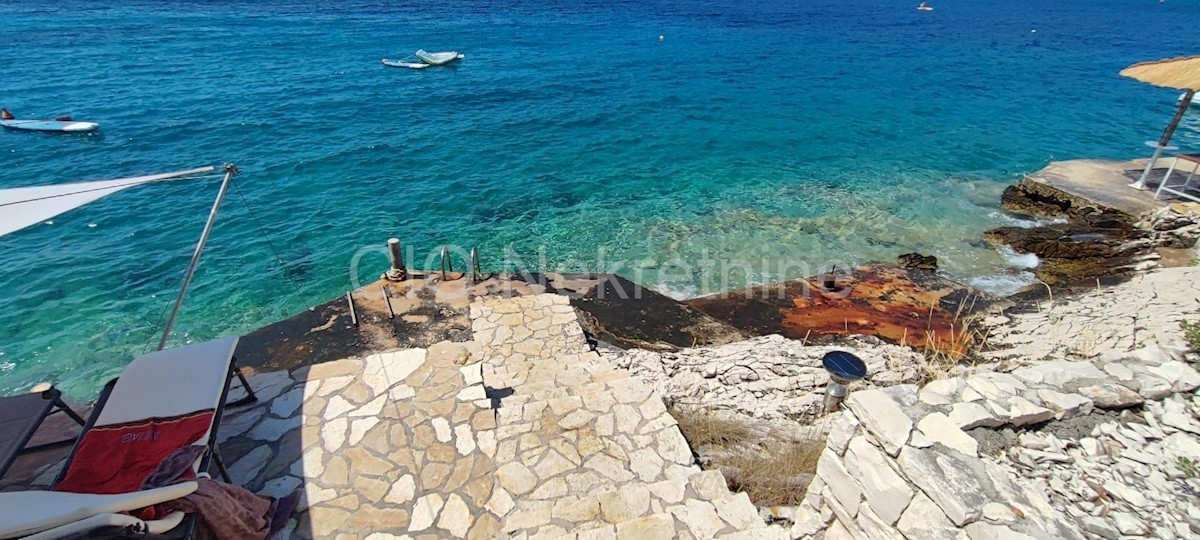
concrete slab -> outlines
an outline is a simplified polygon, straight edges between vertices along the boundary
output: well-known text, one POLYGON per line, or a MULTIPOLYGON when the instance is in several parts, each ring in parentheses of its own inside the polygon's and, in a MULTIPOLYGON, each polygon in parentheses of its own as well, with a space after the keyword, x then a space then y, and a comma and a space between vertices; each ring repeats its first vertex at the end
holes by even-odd
POLYGON ((1128 185, 1137 181, 1146 165, 1147 160, 1116 161, 1088 159, 1051 162, 1046 168, 1028 176, 1025 181, 1056 189, 1074 197, 1136 217, 1163 207, 1178 200, 1165 194, 1163 200, 1154 200, 1155 191, 1172 160, 1160 158, 1148 179, 1148 187, 1144 190, 1136 190, 1128 185))

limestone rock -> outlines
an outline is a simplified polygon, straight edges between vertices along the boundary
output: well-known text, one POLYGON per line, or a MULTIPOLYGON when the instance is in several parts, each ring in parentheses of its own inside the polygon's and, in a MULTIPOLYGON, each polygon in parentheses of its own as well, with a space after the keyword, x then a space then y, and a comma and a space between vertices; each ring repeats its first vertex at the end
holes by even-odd
POLYGON ((755 507, 745 492, 740 492, 717 500, 713 504, 719 516, 737 530, 741 530, 762 527, 764 524, 755 507))
POLYGON ((438 527, 451 533, 454 537, 461 538, 465 537, 473 521, 469 508, 464 500, 457 494, 451 494, 448 498, 442 510, 441 517, 438 521, 438 527))
POLYGON ((912 498, 914 493, 908 483, 888 465, 888 460, 883 453, 860 436, 850 441, 846 457, 846 467, 851 476, 857 480, 862 487, 868 503, 875 514, 889 526, 896 523, 912 498))
POLYGON ((497 482, 509 492, 519 495, 527 493, 533 489, 537 483, 537 477, 526 467, 518 462, 509 462, 497 469, 496 474, 497 482))
POLYGON ((851 393, 844 403, 853 412, 860 423, 880 441, 886 451, 892 456, 896 456, 908 441, 913 426, 912 421, 892 398, 882 391, 871 389, 851 393))
POLYGON ((1113 526, 1109 524, 1106 520, 1091 516, 1083 516, 1080 520, 1084 530, 1095 535, 1108 540, 1117 540, 1121 533, 1113 526))
POLYGON ((1078 390, 1080 394, 1092 400, 1096 407, 1111 409, 1112 408, 1122 408, 1137 405, 1143 402, 1143 398, 1138 394, 1121 385, 1108 383, 1083 387, 1078 390))
POLYGON ((442 508, 444 501, 441 495, 436 493, 432 493, 419 498, 414 508, 408 530, 414 532, 424 530, 432 526, 442 508))
POLYGON ((977 456, 978 442, 973 438, 965 433, 953 420, 941 413, 933 413, 928 415, 919 422, 917 427, 926 438, 935 443, 940 443, 972 457, 977 456))
POLYGON ((955 525, 962 526, 980 519, 983 505, 989 502, 983 483, 987 477, 978 473, 979 464, 971 462, 964 454, 949 450, 940 450, 936 445, 927 449, 907 447, 900 453, 898 461, 906 476, 911 480, 940 507, 955 525))
POLYGON ((674 520, 669 514, 660 513, 623 522, 616 525, 616 540, 653 540, 672 537, 675 535, 674 520))
POLYGON ((818 460, 817 474, 828 488, 841 506, 849 512, 856 513, 861 497, 861 492, 857 483, 850 475, 839 457, 827 447, 818 460))
POLYGON ((854 415, 848 412, 841 412, 835 414, 830 426, 826 440, 827 446, 840 456, 844 454, 850 440, 856 433, 860 424, 854 416, 854 415))
POLYGON ((1172 388, 1174 392, 1191 392, 1200 387, 1200 374, 1190 366, 1182 362, 1173 360, 1165 362, 1158 366, 1148 368, 1149 371, 1172 383, 1172 388))
POLYGON ((965 530, 970 540, 1036 540, 1034 537, 1014 530, 1006 526, 993 524, 985 522, 977 522, 966 525, 965 530))
POLYGON ((936 380, 928 383, 919 391, 919 400, 923 403, 937 406, 953 404, 965 385, 965 380, 959 377, 936 380))
POLYGON ((941 509, 935 503, 922 493, 918 492, 914 497, 897 524, 897 528, 906 538, 926 540, 966 540, 966 535, 949 520, 941 509))
POLYGON ((986 427, 996 427, 1002 425, 1003 421, 998 418, 996 414, 978 403, 972 402, 964 402, 953 405, 948 417, 952 423, 956 425, 961 429, 966 430, 981 426, 986 427))
POLYGON ((1058 419, 1070 418, 1082 414, 1089 414, 1094 406, 1092 400, 1077 394, 1073 394, 1063 393, 1048 389, 1039 389, 1036 394, 1042 402, 1044 406, 1055 412, 1055 418, 1058 419))
POLYGON ((1015 396, 1008 399, 1009 408, 1008 413, 1010 423, 1015 426, 1021 426, 1039 423, 1054 419, 1055 413, 1048 409, 1038 406, 1027 400, 1018 396, 1015 396))
POLYGON ((1092 363, 1087 362, 1054 361, 1013 370, 1012 375, 1029 384, 1062 387, 1079 380, 1099 380, 1106 379, 1107 375, 1092 363))
POLYGON ((600 511, 609 523, 618 523, 640 517, 649 510, 650 496, 649 490, 640 484, 631 484, 615 491, 598 494, 600 511))

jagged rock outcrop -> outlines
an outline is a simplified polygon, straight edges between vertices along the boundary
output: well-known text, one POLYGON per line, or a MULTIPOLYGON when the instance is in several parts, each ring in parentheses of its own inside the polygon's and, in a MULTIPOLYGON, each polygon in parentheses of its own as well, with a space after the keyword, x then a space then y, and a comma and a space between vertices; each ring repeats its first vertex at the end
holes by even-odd
POLYGON ((1024 179, 1017 185, 1006 188, 1002 194, 1001 204, 1004 209, 1017 214, 1043 218, 1064 218, 1086 227, 1104 229, 1129 229, 1135 227, 1138 217, 1109 207, 1105 207, 1083 198, 1075 196, 1041 182, 1024 179))
MULTIPOLYGON (((1002 196, 1002 208, 1014 213, 1039 218, 1063 219, 1066 223, 1053 223, 1028 228, 1003 227, 987 231, 984 237, 993 244, 1010 246, 1017 253, 1037 255, 1041 262, 1034 272, 1040 280, 1050 285, 1066 285, 1105 276, 1121 276, 1156 268, 1161 257, 1153 251, 1158 247, 1191 248, 1200 236, 1200 216, 1168 207, 1155 210, 1153 205, 1142 200, 1116 208, 1069 193, 1052 185, 1071 175, 1089 176, 1089 166, 1069 173, 1063 168, 1072 163, 1053 163, 1036 175, 1006 189, 1002 196)), ((1103 187, 1096 198, 1111 195, 1110 187, 1103 187)))
POLYGON ((718 347, 689 349, 673 352, 601 350, 601 356, 618 367, 631 370, 638 378, 652 384, 668 401, 698 406, 707 410, 725 410, 747 418, 772 421, 804 421, 820 415, 823 394, 830 377, 820 364, 823 355, 832 350, 849 350, 860 356, 868 365, 868 377, 859 387, 887 386, 918 381, 924 374, 925 357, 909 348, 888 344, 874 337, 861 336, 841 341, 836 345, 807 346, 801 341, 770 335, 718 347))
POLYGON ((1200 532, 1191 495, 1200 485, 1188 453, 1200 450, 1200 429, 1191 393, 1200 387, 1200 375, 1176 354, 1157 346, 1128 353, 1110 353, 1090 362, 1059 361, 1021 368, 1008 373, 991 372, 935 381, 918 391, 912 384, 853 392, 832 422, 827 444, 804 502, 794 514, 793 538, 961 538, 1117 538, 1117 534, 1171 538, 1189 537, 1200 532), (1003 439, 1020 431, 1019 445, 997 451, 995 439, 1003 439), (1087 436, 1064 440, 1052 434, 1078 432, 1083 425, 1087 436), (1138 415, 1127 410, 1139 407, 1148 412, 1138 415), (1102 410, 1126 411, 1117 417, 1102 410))
POLYGON ((1019 253, 1033 253, 1039 257, 1040 263, 1035 273, 1042 281, 1052 285, 1064 284, 1087 278, 1115 275, 1132 271, 1153 268, 1157 257, 1152 251, 1156 244, 1150 231, 1134 228, 1112 228, 1104 229, 1071 223, 1026 228, 1020 227, 1003 227, 987 231, 984 239, 996 245, 1007 245, 1019 253))

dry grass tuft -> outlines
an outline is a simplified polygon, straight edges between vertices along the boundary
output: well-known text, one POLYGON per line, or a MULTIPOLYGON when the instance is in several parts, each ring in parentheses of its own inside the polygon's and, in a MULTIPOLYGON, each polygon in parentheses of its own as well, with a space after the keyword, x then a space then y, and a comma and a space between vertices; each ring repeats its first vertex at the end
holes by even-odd
POLYGON ((717 466, 725 473, 731 491, 745 491, 757 506, 795 506, 801 503, 817 467, 817 462, 825 447, 825 439, 782 443, 759 452, 733 453, 726 462, 717 466))
POLYGON ((932 330, 933 316, 933 305, 931 304, 926 341, 922 346, 927 361, 917 385, 921 386, 930 381, 947 377, 951 375, 955 367, 964 362, 969 361, 972 351, 985 349, 988 339, 988 329, 978 325, 976 320, 965 315, 973 310, 977 297, 969 296, 960 301, 950 326, 949 335, 938 335, 932 330))
POLYGON ((677 422, 680 430, 693 449, 698 449, 704 446, 711 445, 726 447, 743 443, 750 440, 752 436, 751 430, 743 423, 715 415, 707 411, 694 406, 677 406, 671 408, 670 412, 677 422))
POLYGON ((675 417, 684 436, 695 451, 700 452, 707 469, 721 469, 732 491, 745 491, 757 506, 798 505, 802 501, 816 468, 818 459, 825 446, 824 438, 798 441, 784 440, 755 430, 738 420, 723 417, 695 406, 674 405, 670 413, 675 417))

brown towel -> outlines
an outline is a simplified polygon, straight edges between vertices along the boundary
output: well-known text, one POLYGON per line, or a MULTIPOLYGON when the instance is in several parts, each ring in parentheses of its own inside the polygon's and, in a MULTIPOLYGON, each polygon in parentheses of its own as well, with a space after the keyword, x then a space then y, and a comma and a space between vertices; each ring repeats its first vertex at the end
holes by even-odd
MULTIPOLYGON (((143 516, 144 519, 160 518, 170 512, 179 511, 198 514, 203 523, 217 540, 264 540, 271 535, 271 517, 275 513, 276 503, 274 499, 258 496, 241 487, 209 479, 200 478, 197 491, 182 498, 157 505, 153 510, 154 516, 143 516)), ((191 468, 196 459, 208 449, 204 446, 194 445, 179 449, 161 462, 155 471, 144 480, 143 489, 160 487, 193 477, 191 468)))
POLYGON ((209 479, 198 479, 198 490, 183 498, 167 502, 161 505, 164 509, 198 514, 200 518, 218 540, 266 540, 271 532, 270 514, 274 508, 275 500, 256 495, 243 488, 209 479))

